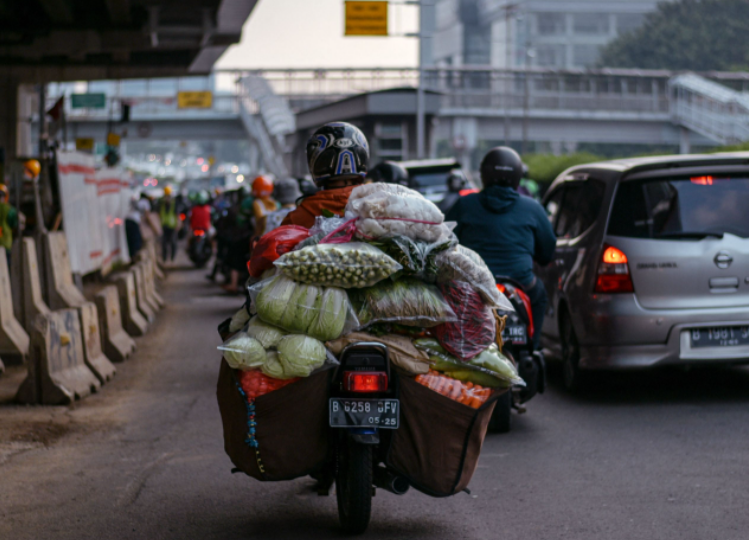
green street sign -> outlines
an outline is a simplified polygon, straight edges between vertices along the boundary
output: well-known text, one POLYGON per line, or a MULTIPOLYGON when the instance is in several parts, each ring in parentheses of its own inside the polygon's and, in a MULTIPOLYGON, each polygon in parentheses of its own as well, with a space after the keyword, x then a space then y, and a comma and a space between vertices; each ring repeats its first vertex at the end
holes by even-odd
POLYGON ((71 105, 73 109, 82 108, 90 108, 103 109, 106 105, 106 94, 102 93, 89 93, 85 94, 71 94, 71 105))

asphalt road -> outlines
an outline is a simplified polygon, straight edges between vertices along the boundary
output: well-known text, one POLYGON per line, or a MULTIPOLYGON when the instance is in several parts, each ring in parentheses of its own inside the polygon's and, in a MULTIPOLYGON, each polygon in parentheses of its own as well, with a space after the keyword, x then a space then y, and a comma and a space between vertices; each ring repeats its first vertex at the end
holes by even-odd
MULTIPOLYGON (((172 272, 164 292, 169 304, 150 333, 139 341, 136 356, 121 366, 115 380, 99 393, 70 408, 0 407, 0 443, 11 449, 0 462, 0 539, 297 539, 338 537, 335 497, 319 497, 309 490, 309 479, 264 484, 230 472, 232 465, 224 453, 215 387, 219 363, 217 323, 238 308, 238 300, 221 296, 199 271, 185 269, 172 272)), ((564 394, 554 373, 550 390, 529 404, 527 414, 517 417, 512 434, 488 436, 470 494, 435 500, 412 490, 401 498, 378 489, 368 538, 450 540, 502 538, 600 540, 665 539, 746 539, 749 535, 749 370, 734 369, 607 377, 598 381, 597 390, 581 398, 564 394)))

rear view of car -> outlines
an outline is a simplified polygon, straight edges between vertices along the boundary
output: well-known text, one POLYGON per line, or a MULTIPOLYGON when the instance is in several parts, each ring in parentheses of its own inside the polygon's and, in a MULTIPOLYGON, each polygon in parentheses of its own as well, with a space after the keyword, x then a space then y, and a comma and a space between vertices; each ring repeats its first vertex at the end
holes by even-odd
POLYGON ((621 166, 618 175, 608 167, 588 167, 585 183, 596 182, 601 209, 591 224, 575 238, 561 240, 555 267, 544 276, 557 314, 544 329, 548 341, 563 357, 565 384, 574 389, 587 369, 635 368, 674 364, 749 362, 749 159, 734 156, 716 157, 679 156, 621 166))

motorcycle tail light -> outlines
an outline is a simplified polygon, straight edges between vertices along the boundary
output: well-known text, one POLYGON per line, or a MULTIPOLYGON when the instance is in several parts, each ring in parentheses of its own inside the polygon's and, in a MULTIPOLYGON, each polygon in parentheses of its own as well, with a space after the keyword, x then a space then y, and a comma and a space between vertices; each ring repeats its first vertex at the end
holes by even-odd
POLYGON ((205 235, 205 231, 198 229, 196 229, 193 234, 198 237, 202 237, 205 235))
POLYGON ((533 338, 535 329, 534 330, 534 325, 530 299, 528 295, 523 291, 519 289, 515 289, 515 293, 517 294, 521 301, 525 309, 528 321, 528 334, 530 338, 533 338))
POLYGON ((613 246, 605 245, 598 271, 595 292, 603 294, 630 293, 634 292, 634 288, 629 269, 627 256, 624 252, 613 246))
POLYGON ((368 393, 383 392, 387 390, 388 386, 388 378, 386 372, 373 372, 358 371, 354 372, 344 372, 343 384, 344 391, 359 393, 368 393))
POLYGON ((186 219, 186 214, 181 212, 179 216, 181 221, 185 221, 186 219))

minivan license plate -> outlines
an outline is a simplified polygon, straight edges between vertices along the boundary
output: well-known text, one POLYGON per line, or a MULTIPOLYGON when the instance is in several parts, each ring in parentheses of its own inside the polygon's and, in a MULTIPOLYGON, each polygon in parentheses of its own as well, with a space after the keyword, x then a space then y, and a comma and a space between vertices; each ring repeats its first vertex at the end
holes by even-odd
POLYGON ((329 398, 329 423, 331 427, 343 428, 348 427, 374 427, 386 429, 397 429, 399 425, 399 399, 367 399, 329 398))
POLYGON ((749 326, 734 326, 732 327, 716 327, 692 329, 690 332, 691 348, 712 347, 729 347, 734 346, 749 345, 749 326))

